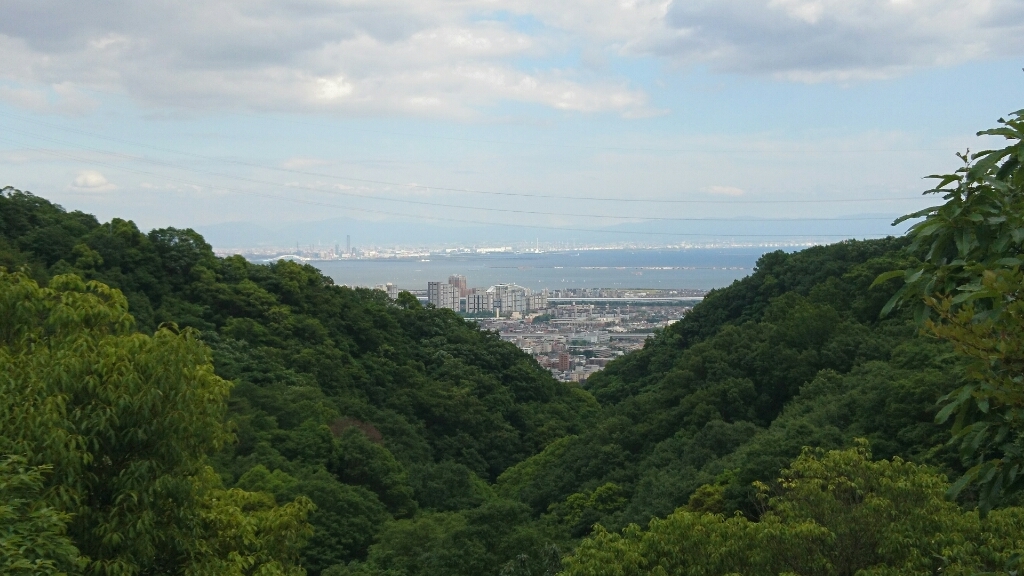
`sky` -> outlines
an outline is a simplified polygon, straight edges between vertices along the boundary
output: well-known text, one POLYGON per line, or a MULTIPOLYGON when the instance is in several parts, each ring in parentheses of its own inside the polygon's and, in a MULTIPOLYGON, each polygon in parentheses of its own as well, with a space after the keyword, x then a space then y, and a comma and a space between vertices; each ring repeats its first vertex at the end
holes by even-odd
POLYGON ((671 241, 726 221, 733 235, 738 222, 796 220, 827 227, 835 239, 864 233, 864 221, 885 234, 893 217, 933 204, 924 176, 956 170, 956 152, 999 144, 974 135, 1024 105, 1024 4, 1018 0, 524 0, 512 3, 489 0, 319 0, 95 1, 5 0, 0 6, 0 182, 98 216, 132 218, 143 230, 166 226, 203 228, 228 222, 281 227, 342 218, 376 226, 383 238, 410 226, 520 228, 527 237, 557 230, 610 230, 608 240, 643 238, 646 228, 671 241))

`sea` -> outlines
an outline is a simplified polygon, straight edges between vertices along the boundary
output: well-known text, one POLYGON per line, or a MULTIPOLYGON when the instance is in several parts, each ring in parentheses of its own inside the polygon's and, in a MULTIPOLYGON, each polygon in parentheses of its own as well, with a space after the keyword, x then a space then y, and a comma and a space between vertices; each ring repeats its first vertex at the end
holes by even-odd
POLYGON ((428 281, 446 281, 451 274, 466 275, 468 287, 486 287, 500 283, 514 283, 531 289, 592 288, 700 289, 705 290, 726 286, 753 272, 757 260, 762 254, 779 249, 770 247, 729 247, 723 248, 574 250, 547 252, 432 255, 413 259, 370 259, 309 261, 339 285, 358 286, 373 286, 390 282, 405 290, 424 290, 428 281))

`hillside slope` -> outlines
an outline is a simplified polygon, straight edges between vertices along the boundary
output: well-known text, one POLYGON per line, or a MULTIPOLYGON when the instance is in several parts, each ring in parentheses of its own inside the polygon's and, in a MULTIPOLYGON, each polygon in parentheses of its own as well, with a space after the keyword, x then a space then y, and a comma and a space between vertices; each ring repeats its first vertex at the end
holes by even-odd
POLYGON ((488 485, 502 471, 569 433, 578 433, 597 407, 588 393, 557 381, 513 345, 478 329, 447 310, 424 309, 411 296, 393 304, 381 291, 338 287, 313 267, 287 262, 254 266, 240 257, 216 258, 202 237, 192 231, 167 228, 144 234, 130 221, 116 219, 101 225, 93 216, 64 209, 32 194, 6 188, 0 196, 0 267, 24 270, 41 282, 61 272, 98 280, 124 292, 140 331, 150 332, 165 321, 196 329, 212 351, 217 374, 234 382, 230 412, 239 441, 217 459, 216 465, 227 483, 275 493, 283 501, 307 494, 320 508, 311 518, 316 530, 303 562, 315 574, 328 566, 363 557, 378 531, 392 518, 413 516, 419 509, 445 511, 476 506, 490 496, 488 485))
POLYGON ((170 228, 142 234, 132 222, 118 219, 102 224, 90 215, 65 210, 31 194, 8 189, 0 196, 0 267, 25 270, 43 283, 54 274, 72 272, 123 290, 142 332, 167 322, 197 330, 212 352, 216 373, 234 382, 229 412, 238 440, 214 461, 226 485, 273 493, 281 503, 306 494, 319 506, 311 518, 316 530, 301 560, 311 574, 404 576, 444 574, 553 573, 562 554, 599 523, 611 529, 668 515, 680 507, 756 517, 751 482, 770 482, 807 446, 842 448, 867 437, 877 457, 899 456, 957 474, 959 464, 945 446, 949 430, 933 423, 935 401, 959 382, 961 368, 945 344, 922 336, 908 316, 878 317, 898 282, 870 287, 877 274, 911 265, 904 239, 854 241, 762 256, 753 275, 713 292, 685 318, 648 341, 644 349, 615 361, 581 388, 557 383, 521 351, 445 310, 425 309, 407 295, 394 304, 382 292, 338 287, 312 267, 286 262, 256 266, 239 257, 216 258, 198 233, 170 228))
POLYGON ((769 482, 806 446, 833 448, 848 446, 854 437, 868 437, 879 457, 899 456, 955 470, 958 463, 943 446, 949 431, 933 423, 935 401, 957 381, 956 363, 945 345, 919 335, 913 322, 905 316, 879 320, 879 312, 896 287, 892 284, 870 288, 878 274, 907 264, 903 240, 889 238, 875 241, 850 241, 791 253, 766 253, 752 275, 712 293, 688 315, 649 341, 644 349, 614 362, 588 382, 587 388, 603 406, 597 425, 512 468, 498 479, 501 493, 522 499, 538 513, 550 510, 567 520, 574 535, 584 535, 596 521, 612 529, 662 516, 686 504, 699 486, 718 483, 722 488, 722 500, 714 505, 715 511, 754 513, 751 483, 756 480, 769 482))

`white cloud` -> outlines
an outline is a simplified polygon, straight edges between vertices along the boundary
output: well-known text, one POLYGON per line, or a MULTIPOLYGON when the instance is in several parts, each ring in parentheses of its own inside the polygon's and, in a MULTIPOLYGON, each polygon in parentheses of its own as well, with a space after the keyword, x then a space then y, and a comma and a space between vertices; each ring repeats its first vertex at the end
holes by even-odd
POLYGON ((77 175, 72 183, 72 188, 84 191, 99 192, 112 190, 117 187, 108 181, 105 176, 98 172, 93 170, 83 170, 77 175))
POLYGON ((745 192, 743 189, 736 187, 716 185, 705 187, 704 191, 711 194, 734 197, 744 196, 745 192))
POLYGON ((1024 54, 1024 4, 1016 0, 522 0, 510 8, 485 0, 306 0, 297 3, 272 0, 158 0, 142 3, 114 0, 75 10, 58 0, 7 0, 0 8, 0 76, 0 98, 20 106, 49 111, 85 110, 82 89, 121 93, 151 107, 236 108, 376 114, 380 112, 472 117, 483 108, 511 100, 577 112, 612 112, 631 117, 652 114, 645 93, 604 63, 611 57, 656 57, 686 66, 703 63, 721 71, 769 76, 797 82, 842 82, 890 77, 915 69, 1024 54))
POLYGON ((668 13, 664 32, 632 47, 634 51, 656 53, 683 63, 704 62, 721 71, 769 76, 797 82, 843 82, 893 77, 921 68, 954 65, 982 59, 1011 57, 1024 54, 1024 4, 1013 0, 717 0, 674 3, 668 13))
POLYGON ((22 108, 38 112, 75 116, 83 115, 95 109, 98 104, 95 99, 83 93, 79 87, 70 82, 64 82, 47 86, 37 86, 29 87, 0 85, 0 100, 22 108))
MULTIPOLYGON (((237 108, 355 113, 403 113, 471 117, 485 107, 508 101, 533 103, 559 109, 584 112, 605 111, 641 115, 647 98, 621 78, 605 78, 543 63, 570 50, 564 31, 537 34, 518 31, 515 26, 487 15, 496 7, 485 0, 451 3, 439 1, 377 0, 278 2, 267 0, 213 0, 201 3, 161 0, 143 5, 114 1, 83 10, 68 10, 66 4, 52 0, 11 0, 0 7, 0 78, 28 91, 67 82, 101 91, 124 93, 150 107, 237 108), (525 68, 519 60, 525 58, 535 63, 525 68)), ((18 105, 29 105, 25 96, 18 105)))
POLYGON ((316 82, 318 87, 316 97, 326 100, 332 100, 342 98, 349 95, 353 92, 353 87, 351 83, 345 81, 344 77, 338 77, 333 79, 327 78, 318 78, 316 82))
POLYGON ((792 18, 803 21, 809 24, 816 24, 820 19, 824 11, 824 2, 820 0, 770 0, 768 3, 768 9, 780 9, 792 18))

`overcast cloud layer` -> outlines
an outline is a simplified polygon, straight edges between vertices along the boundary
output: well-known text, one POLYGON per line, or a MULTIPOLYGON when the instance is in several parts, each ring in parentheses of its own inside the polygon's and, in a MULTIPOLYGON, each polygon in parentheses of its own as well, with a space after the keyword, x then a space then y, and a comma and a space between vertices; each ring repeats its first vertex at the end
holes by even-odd
POLYGON ((927 206, 922 176, 957 169, 954 152, 994 145, 973 135, 1024 104, 1024 0, 452 0, 102 0, 0 0, 0 186, 10 184, 103 219, 127 216, 144 228, 254 222, 264 230, 291 223, 358 221, 385 239, 412 225, 500 228, 510 241, 536 241, 548 232, 577 237, 577 232, 600 228, 608 240, 678 241, 716 230, 729 239, 728 219, 785 221, 793 230, 829 230, 831 239, 888 232, 892 218, 927 206))
POLYGON ((652 58, 676 70, 703 64, 712 70, 801 82, 855 82, 903 75, 917 69, 1019 55, 1024 47, 1024 4, 1018 0, 723 0, 651 1, 524 0, 505 10, 492 1, 382 0, 352 1, 297 0, 109 1, 4 0, 0 14, 0 98, 23 108, 72 114, 88 112, 95 104, 94 92, 124 94, 142 106, 387 114, 464 118, 479 117, 481 110, 510 101, 584 113, 613 112, 627 117, 657 114, 643 88, 614 64, 636 58, 652 58))

